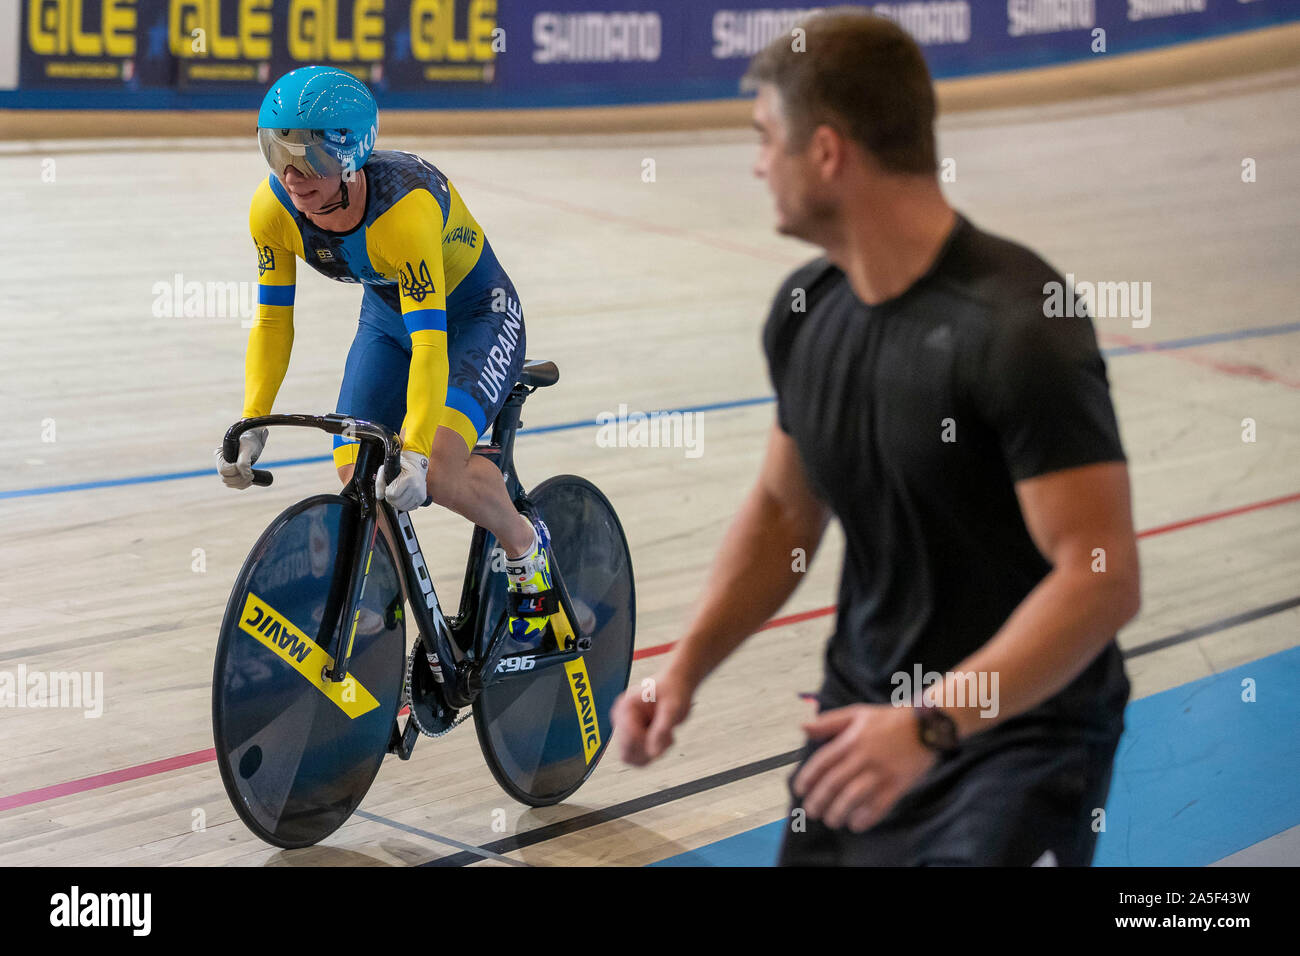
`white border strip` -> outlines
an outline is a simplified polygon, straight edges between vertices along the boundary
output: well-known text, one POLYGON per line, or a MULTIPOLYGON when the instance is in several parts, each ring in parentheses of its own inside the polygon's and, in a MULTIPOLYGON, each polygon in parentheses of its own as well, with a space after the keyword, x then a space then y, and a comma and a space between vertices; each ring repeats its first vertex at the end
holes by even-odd
POLYGON ((19 77, 20 37, 20 0, 0 0, 0 89, 9 90, 17 89, 19 77))

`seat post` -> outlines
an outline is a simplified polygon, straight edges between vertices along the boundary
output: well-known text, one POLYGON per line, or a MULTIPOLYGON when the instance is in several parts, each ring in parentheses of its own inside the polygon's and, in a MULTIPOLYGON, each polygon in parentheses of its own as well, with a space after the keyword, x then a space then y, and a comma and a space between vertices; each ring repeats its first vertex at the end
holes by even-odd
POLYGON ((530 391, 526 386, 517 383, 512 389, 506 401, 494 420, 491 443, 500 448, 499 466, 503 473, 510 473, 512 478, 514 469, 513 456, 513 448, 515 436, 519 426, 521 409, 530 391))

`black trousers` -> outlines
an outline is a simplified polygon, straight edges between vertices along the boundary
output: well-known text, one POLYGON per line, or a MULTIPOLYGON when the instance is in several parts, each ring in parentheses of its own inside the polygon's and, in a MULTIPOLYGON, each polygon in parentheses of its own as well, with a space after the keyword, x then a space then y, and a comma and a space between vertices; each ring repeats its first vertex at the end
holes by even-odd
MULTIPOLYGON (((972 738, 969 746, 935 766, 876 826, 862 833, 832 829, 803 815, 794 793, 779 860, 781 866, 1028 866, 1038 862, 1045 865, 1088 866, 1091 861, 1109 787, 1118 734, 1080 734, 1042 727, 1007 727, 972 738)), ((799 766, 816 748, 808 746, 799 766)))

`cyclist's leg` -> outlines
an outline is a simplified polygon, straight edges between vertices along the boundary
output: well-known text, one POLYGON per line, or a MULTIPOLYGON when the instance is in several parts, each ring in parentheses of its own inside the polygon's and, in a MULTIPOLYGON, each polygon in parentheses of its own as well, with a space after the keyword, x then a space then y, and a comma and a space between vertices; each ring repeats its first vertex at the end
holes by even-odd
MULTIPOLYGON (((509 280, 448 304, 453 317, 448 330, 449 381, 442 421, 434 434, 429 463, 429 492, 434 502, 493 532, 512 557, 529 548, 534 538, 531 526, 514 508, 497 467, 470 451, 492 423, 521 372, 525 351, 523 317, 509 280)), ((405 415, 410 356, 409 343, 396 330, 402 329, 400 315, 370 288, 366 287, 357 334, 349 353, 337 409, 340 413, 379 422, 399 431, 405 415)), ((335 437, 334 459, 342 482, 350 481, 358 443, 335 437)))
POLYGON ((530 548, 534 537, 531 525, 514 508, 498 470, 489 460, 471 454, 472 448, 488 431, 519 376, 525 353, 525 337, 522 313, 509 281, 502 283, 500 296, 492 287, 455 305, 453 318, 448 322, 449 380, 442 419, 434 437, 429 470, 429 492, 434 501, 493 533, 512 558, 530 548))
POLYGON ((538 647, 545 638, 554 604, 549 535, 544 523, 526 518, 516 511, 496 466, 470 452, 479 437, 487 431, 517 382, 525 355, 524 321, 518 300, 508 280, 501 275, 496 282, 483 284, 473 295, 462 296, 449 327, 449 382, 442 421, 435 436, 429 475, 432 499, 492 532, 503 547, 512 605, 507 627, 511 637, 527 646, 538 647))

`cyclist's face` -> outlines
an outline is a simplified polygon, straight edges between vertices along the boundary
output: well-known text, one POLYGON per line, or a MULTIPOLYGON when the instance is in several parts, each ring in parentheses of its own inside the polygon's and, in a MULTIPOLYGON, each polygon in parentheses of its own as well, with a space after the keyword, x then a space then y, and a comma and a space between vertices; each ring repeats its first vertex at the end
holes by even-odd
POLYGON ((296 208, 305 213, 316 211, 333 200, 339 190, 341 177, 318 177, 305 175, 293 166, 288 166, 283 172, 281 178, 296 208))

